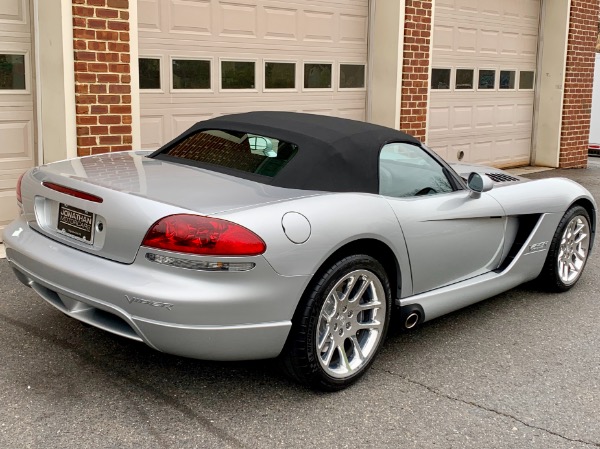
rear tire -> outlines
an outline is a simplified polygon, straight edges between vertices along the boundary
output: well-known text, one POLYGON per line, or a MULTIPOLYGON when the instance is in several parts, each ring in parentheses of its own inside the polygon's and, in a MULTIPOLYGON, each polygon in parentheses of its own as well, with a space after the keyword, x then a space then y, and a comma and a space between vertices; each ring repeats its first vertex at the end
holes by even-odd
POLYGON ((582 206, 572 206, 565 214, 559 223, 553 237, 543 269, 537 280, 538 284, 546 290, 554 292, 563 292, 568 290, 576 284, 582 273, 589 255, 591 239, 591 221, 588 213, 582 206))
POLYGON ((302 298, 295 315, 291 332, 282 355, 284 370, 293 378, 301 383, 323 391, 335 391, 343 389, 357 381, 367 370, 372 363, 387 333, 391 308, 391 290, 385 270, 378 261, 368 255, 352 255, 339 260, 313 281, 302 298))

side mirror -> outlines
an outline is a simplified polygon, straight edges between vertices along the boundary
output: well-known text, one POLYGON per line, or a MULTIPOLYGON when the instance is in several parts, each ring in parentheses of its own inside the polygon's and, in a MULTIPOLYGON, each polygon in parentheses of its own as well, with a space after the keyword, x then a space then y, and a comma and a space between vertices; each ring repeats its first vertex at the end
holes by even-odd
POLYGON ((480 174, 476 172, 473 172, 469 175, 467 185, 471 191, 470 196, 475 199, 480 197, 482 192, 490 191, 493 187, 493 181, 488 177, 480 174))

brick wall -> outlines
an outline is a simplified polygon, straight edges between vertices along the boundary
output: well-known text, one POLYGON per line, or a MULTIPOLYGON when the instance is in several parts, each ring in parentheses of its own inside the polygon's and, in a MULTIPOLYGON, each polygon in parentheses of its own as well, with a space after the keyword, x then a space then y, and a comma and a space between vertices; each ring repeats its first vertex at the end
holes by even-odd
POLYGON ((564 103, 559 166, 565 168, 587 167, 587 162, 593 84, 594 76, 595 46, 597 42, 598 26, 598 19, 600 8, 598 0, 572 0, 570 16, 570 27, 568 39, 566 74, 564 88, 564 103))
POLYGON ((598 33, 597 37, 596 50, 598 52, 600 52, 600 17, 599 20, 598 33))
POLYGON ((115 151, 130 150, 132 142, 132 119, 131 96, 129 13, 129 0, 73 0, 73 23, 75 71, 77 141, 79 156, 115 151))
POLYGON ((430 49, 430 43, 432 36, 432 0, 406 0, 403 65, 400 120, 400 129, 421 140, 425 140, 428 96, 430 49))

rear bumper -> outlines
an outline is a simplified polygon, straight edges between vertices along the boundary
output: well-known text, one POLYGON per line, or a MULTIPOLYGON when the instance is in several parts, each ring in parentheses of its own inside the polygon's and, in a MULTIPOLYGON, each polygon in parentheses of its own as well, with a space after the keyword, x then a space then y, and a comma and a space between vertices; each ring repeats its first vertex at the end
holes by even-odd
POLYGON ((283 347, 291 326, 291 317, 308 280, 306 276, 285 277, 277 274, 262 256, 251 258, 257 267, 247 272, 202 272, 160 265, 145 259, 146 250, 141 249, 134 263, 128 265, 111 261, 76 250, 49 239, 30 229, 24 220, 19 219, 5 229, 4 238, 8 262, 22 282, 31 287, 49 303, 67 315, 118 335, 143 342, 160 351, 183 356, 211 360, 245 360, 277 357, 283 347), (159 304, 170 304, 168 308, 159 304))

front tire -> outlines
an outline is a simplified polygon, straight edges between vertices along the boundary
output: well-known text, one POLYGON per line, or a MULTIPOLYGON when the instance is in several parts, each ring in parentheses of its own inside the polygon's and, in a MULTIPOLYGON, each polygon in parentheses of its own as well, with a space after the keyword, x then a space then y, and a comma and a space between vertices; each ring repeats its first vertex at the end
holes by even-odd
POLYGON ((335 391, 345 388, 359 379, 372 363, 387 333, 391 308, 391 292, 386 272, 379 262, 367 255, 353 255, 341 259, 314 280, 305 293, 296 313, 292 329, 282 356, 285 370, 299 382, 324 391, 335 391))
POLYGON ((591 221, 588 213, 582 206, 572 206, 565 214, 561 220, 553 237, 544 267, 538 279, 539 285, 549 291, 558 292, 565 292, 574 286, 581 276, 589 255, 591 240, 591 221))

